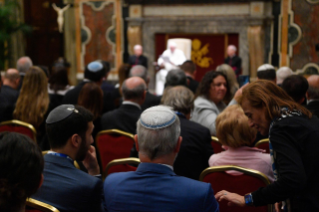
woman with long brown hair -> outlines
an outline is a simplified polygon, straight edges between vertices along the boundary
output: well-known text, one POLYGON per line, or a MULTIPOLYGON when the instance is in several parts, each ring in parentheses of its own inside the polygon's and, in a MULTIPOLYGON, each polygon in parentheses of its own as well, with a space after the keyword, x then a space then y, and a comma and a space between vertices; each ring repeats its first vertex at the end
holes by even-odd
POLYGON ((33 65, 26 73, 23 82, 19 97, 16 104, 16 107, 13 113, 14 118, 28 123, 33 125, 38 131, 38 135, 45 132, 39 132, 40 126, 43 122, 48 109, 49 103, 49 97, 47 88, 48 86, 47 78, 44 72, 39 68, 33 65))
POLYGON ((296 102, 282 89, 273 83, 265 80, 258 80, 245 88, 239 101, 249 122, 250 127, 257 129, 262 135, 266 135, 269 131, 269 146, 273 163, 272 165, 275 178, 275 182, 266 187, 243 196, 223 190, 219 192, 215 195, 216 199, 229 201, 229 205, 237 205, 241 206, 250 205, 259 206, 276 203, 276 211, 282 211, 278 208, 282 204, 284 211, 319 211, 319 171, 318 167, 319 155, 319 144, 318 140, 319 136, 319 121, 316 117, 312 117, 312 113, 296 102))

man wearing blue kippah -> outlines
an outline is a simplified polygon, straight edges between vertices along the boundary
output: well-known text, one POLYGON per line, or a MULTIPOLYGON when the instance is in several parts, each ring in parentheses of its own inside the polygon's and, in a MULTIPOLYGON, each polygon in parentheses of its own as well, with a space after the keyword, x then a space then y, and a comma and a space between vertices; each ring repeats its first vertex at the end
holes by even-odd
POLYGON ((143 112, 137 124, 137 134, 135 137, 136 148, 139 152, 139 156, 141 163, 135 172, 128 172, 111 174, 105 179, 104 186, 104 195, 106 211, 181 211, 185 212, 202 211, 206 211, 219 212, 219 207, 214 196, 214 192, 209 184, 176 175, 173 170, 173 164, 181 146, 182 138, 180 135, 180 121, 176 114, 166 106, 156 106, 148 109, 143 112))

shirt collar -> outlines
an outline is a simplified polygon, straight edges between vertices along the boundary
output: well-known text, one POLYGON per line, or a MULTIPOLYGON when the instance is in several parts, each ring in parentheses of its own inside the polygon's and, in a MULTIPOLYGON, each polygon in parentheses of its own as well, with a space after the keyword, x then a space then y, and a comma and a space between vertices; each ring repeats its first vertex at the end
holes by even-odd
POLYGON ((307 100, 307 104, 308 104, 312 102, 319 102, 319 99, 309 99, 311 100, 307 100))
POLYGON ((138 104, 134 102, 125 100, 125 101, 122 102, 122 105, 133 105, 137 107, 141 110, 141 106, 138 104))

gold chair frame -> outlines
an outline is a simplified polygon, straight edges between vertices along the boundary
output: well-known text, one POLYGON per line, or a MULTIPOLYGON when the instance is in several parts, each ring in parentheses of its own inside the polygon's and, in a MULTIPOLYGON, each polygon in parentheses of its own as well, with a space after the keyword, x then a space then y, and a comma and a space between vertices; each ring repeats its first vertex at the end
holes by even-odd
POLYGON ((26 201, 26 205, 42 211, 47 212, 60 212, 59 210, 54 207, 50 205, 34 199, 30 198, 29 197, 26 201))
MULTIPOLYGON (((80 167, 78 163, 76 163, 78 162, 74 160, 74 166, 78 169, 80 169, 80 167)), ((49 152, 47 151, 42 151, 42 154, 43 156, 47 154, 49 152)))
MULTIPOLYGON (((267 185, 271 184, 271 183, 267 176, 264 174, 256 170, 245 168, 239 166, 231 165, 225 165, 221 166, 217 166, 206 168, 200 175, 199 181, 203 181, 204 177, 208 174, 216 172, 223 172, 232 170, 241 172, 248 175, 253 176, 261 180, 267 185)), ((273 208, 271 204, 268 204, 268 212, 272 212, 274 210, 272 210, 273 208)))
POLYGON ((130 158, 115 159, 108 163, 103 174, 103 179, 102 177, 103 181, 107 176, 108 170, 113 166, 117 165, 130 164, 139 165, 140 163, 140 159, 132 157, 128 157, 130 158))
POLYGON ((266 139, 262 139, 258 141, 255 145, 255 147, 259 147, 257 146, 264 143, 269 143, 269 138, 264 138, 266 139))
POLYGON ((218 138, 215 136, 211 136, 211 140, 215 142, 220 143, 218 138))
POLYGON ((25 127, 31 130, 33 134, 35 140, 33 140, 37 143, 36 137, 37 133, 35 127, 34 129, 33 125, 30 124, 19 120, 13 119, 14 120, 5 121, 0 123, 0 126, 7 125, 17 125, 25 127))

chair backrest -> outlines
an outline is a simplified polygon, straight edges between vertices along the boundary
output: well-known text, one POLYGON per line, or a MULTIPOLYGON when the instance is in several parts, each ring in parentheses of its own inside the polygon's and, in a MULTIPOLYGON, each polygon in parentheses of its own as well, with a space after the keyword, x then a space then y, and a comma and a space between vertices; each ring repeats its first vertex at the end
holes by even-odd
POLYGON ((108 163, 115 159, 127 158, 130 156, 130 152, 133 146, 134 142, 134 137, 133 135, 116 129, 111 129, 113 130, 105 130, 98 133, 96 137, 96 143, 97 149, 99 153, 102 169, 103 170, 105 169, 108 163))
MULTIPOLYGON (((74 160, 74 166, 78 169, 80 169, 80 167, 78 163, 76 163, 78 162, 74 160)), ((43 156, 47 154, 49 152, 47 151, 42 151, 42 154, 43 156)))
POLYGON ((59 210, 54 207, 50 205, 34 199, 30 198, 26 200, 26 212, 59 212, 59 210))
MULTIPOLYGON (((270 184, 270 182, 266 175, 258 171, 251 169, 247 169, 242 167, 230 165, 226 165, 224 166, 220 166, 210 167, 206 169, 201 173, 200 177, 200 181, 210 183, 216 195, 216 193, 222 190, 226 190, 230 192, 235 193, 242 195, 252 192, 256 190, 261 187, 265 187, 270 184), (238 171, 244 173, 241 175, 234 175, 228 174, 224 171, 229 171, 231 170, 238 171)), ((243 207, 245 208, 237 207, 231 207, 227 206, 227 201, 223 201, 219 203, 220 211, 225 212, 229 212, 233 211, 240 212, 268 212, 272 211, 272 205, 265 206, 261 207, 243 207)))
POLYGON ((112 173, 122 172, 135 171, 136 171, 137 167, 138 166, 131 166, 134 165, 138 165, 140 164, 140 160, 137 158, 132 158, 132 157, 130 158, 116 159, 111 161, 106 167, 106 168, 103 174, 103 180, 108 175, 112 173))
POLYGON ((223 151, 224 151, 224 148, 223 150, 222 145, 219 141, 217 137, 213 136, 211 136, 211 144, 214 150, 214 153, 219 153, 223 151))
POLYGON ((0 132, 4 132, 6 131, 11 132, 15 132, 23 134, 29 137, 36 142, 36 129, 30 124, 22 121, 16 120, 11 120, 9 121, 5 121, 0 123, 0 132))
POLYGON ((266 153, 270 153, 269 146, 269 138, 265 138, 267 139, 262 139, 258 141, 255 145, 255 147, 259 148, 260 149, 266 150, 266 153))
POLYGON ((178 49, 184 52, 186 58, 189 60, 191 59, 191 55, 192 41, 191 39, 179 38, 172 38, 174 39, 169 39, 167 42, 167 50, 169 47, 168 45, 170 41, 172 41, 176 43, 177 49, 178 49))

